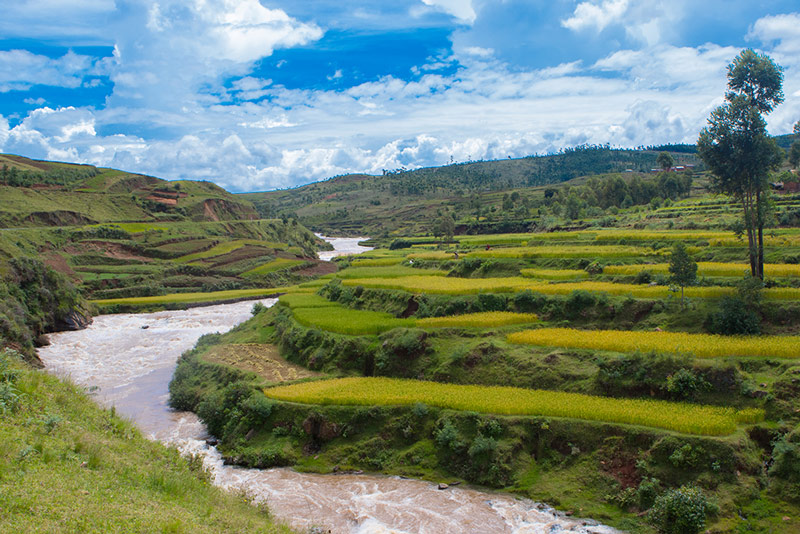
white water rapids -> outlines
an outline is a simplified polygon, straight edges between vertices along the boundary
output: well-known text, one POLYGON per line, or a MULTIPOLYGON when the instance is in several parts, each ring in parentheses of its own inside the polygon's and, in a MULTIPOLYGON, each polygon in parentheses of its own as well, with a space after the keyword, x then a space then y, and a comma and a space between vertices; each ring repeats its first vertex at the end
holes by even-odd
MULTIPOLYGON (((39 356, 49 370, 93 391, 100 405, 115 406, 117 412, 132 419, 146 435, 177 447, 184 453, 201 454, 217 485, 230 489, 242 489, 259 501, 266 501, 275 516, 296 529, 318 528, 320 532, 343 533, 517 533, 522 534, 570 532, 575 533, 612 534, 615 530, 592 522, 563 517, 544 505, 507 495, 488 493, 461 487, 440 491, 431 483, 394 477, 366 475, 318 475, 297 473, 289 469, 249 469, 223 465, 220 453, 205 443, 208 434, 194 413, 172 411, 167 404, 169 383, 179 355, 192 347, 202 334, 214 332, 223 332, 248 319, 254 301, 230 304, 144 314, 122 314, 99 316, 86 330, 51 334, 49 346, 39 349, 39 356)), ((332 240, 338 254, 356 253, 366 249, 357 245, 358 239, 332 240)), ((265 299, 261 303, 271 307, 276 299, 265 299)))

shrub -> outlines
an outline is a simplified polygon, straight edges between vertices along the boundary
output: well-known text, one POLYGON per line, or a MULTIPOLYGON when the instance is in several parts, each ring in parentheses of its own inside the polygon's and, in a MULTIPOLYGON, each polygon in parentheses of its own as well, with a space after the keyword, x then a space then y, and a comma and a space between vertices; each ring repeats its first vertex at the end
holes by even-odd
POLYGON ((699 488, 692 486, 683 486, 677 489, 671 490, 657 498, 649 514, 649 519, 661 534, 696 534, 704 527, 706 515, 709 510, 709 504, 699 488))
POLYGON ((701 391, 709 389, 710 385, 700 376, 691 369, 681 368, 667 378, 665 390, 672 396, 677 399, 692 399, 701 391))
POLYGON ((574 290, 568 296, 565 303, 565 310, 568 316, 575 317, 588 308, 593 307, 596 301, 594 295, 588 291, 580 290, 574 290))
POLYGON ((716 334, 729 335, 751 335, 760 333, 760 318, 742 298, 738 297, 724 297, 720 303, 718 311, 712 314, 708 317, 706 326, 709 331, 716 334))
POLYGON ((652 274, 647 270, 642 270, 637 273, 634 280, 634 283, 639 284, 649 284, 652 280, 652 274))
POLYGON ((800 482, 800 442, 800 435, 791 435, 785 436, 775 442, 773 449, 773 456, 774 462, 769 471, 770 475, 778 477, 791 482, 800 482))

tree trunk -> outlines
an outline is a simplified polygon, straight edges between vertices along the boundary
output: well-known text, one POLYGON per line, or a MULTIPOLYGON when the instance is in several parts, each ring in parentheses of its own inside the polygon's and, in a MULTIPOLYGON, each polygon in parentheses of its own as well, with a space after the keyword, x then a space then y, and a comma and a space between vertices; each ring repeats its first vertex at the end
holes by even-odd
POLYGON ((756 241, 752 216, 752 207, 750 204, 750 193, 743 196, 744 220, 748 238, 748 252, 751 274, 753 277, 757 276, 757 271, 756 258, 757 254, 756 245, 756 241))
POLYGON ((762 197, 763 193, 759 192, 757 199, 758 203, 757 209, 758 221, 758 245, 757 272, 756 276, 763 281, 764 275, 764 252, 763 231, 765 214, 764 211, 763 199, 762 197))

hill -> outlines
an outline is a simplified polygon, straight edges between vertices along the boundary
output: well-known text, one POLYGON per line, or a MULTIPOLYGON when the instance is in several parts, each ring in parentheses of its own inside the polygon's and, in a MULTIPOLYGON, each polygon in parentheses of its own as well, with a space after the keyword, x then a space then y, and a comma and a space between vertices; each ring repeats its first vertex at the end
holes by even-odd
MULTIPOLYGON (((293 189, 240 195, 252 203, 262 216, 296 215, 301 223, 316 230, 345 234, 380 235, 385 231, 402 235, 409 235, 430 230, 431 221, 440 216, 444 209, 453 210, 456 222, 482 207, 486 212, 503 208, 504 193, 509 196, 516 192, 521 205, 543 197, 547 186, 589 176, 619 174, 629 179, 636 176, 644 180, 651 176, 660 150, 670 151, 676 165, 690 165, 701 168, 692 145, 665 145, 637 150, 613 149, 607 146, 582 146, 551 155, 492 161, 481 161, 412 170, 385 170, 381 177, 359 174, 341 176, 293 189)), ((486 231, 524 231, 530 223, 530 219, 522 228, 499 228, 490 224, 486 231)))
POLYGON ((245 199, 231 194, 211 182, 183 181, 171 182, 154 177, 94 166, 34 160, 18 156, 0 154, 0 191, 3 201, 0 211, 0 227, 58 226, 107 222, 257 220, 258 215, 251 203, 245 199))

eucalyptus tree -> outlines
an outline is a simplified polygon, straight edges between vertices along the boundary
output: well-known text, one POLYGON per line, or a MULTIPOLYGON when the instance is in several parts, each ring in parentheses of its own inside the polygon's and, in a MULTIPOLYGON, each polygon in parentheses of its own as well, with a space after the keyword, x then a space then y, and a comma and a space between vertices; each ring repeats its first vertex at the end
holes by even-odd
POLYGON ((747 49, 739 54, 728 67, 728 90, 725 96, 726 102, 714 110, 708 120, 708 126, 701 131, 698 141, 698 154, 712 173, 712 187, 718 192, 731 195, 742 204, 744 225, 748 235, 748 249, 752 276, 763 279, 764 250, 763 245, 763 229, 766 217, 769 172, 779 167, 784 153, 767 131, 764 115, 770 112, 784 100, 782 88, 783 78, 782 68, 766 55, 747 49))

